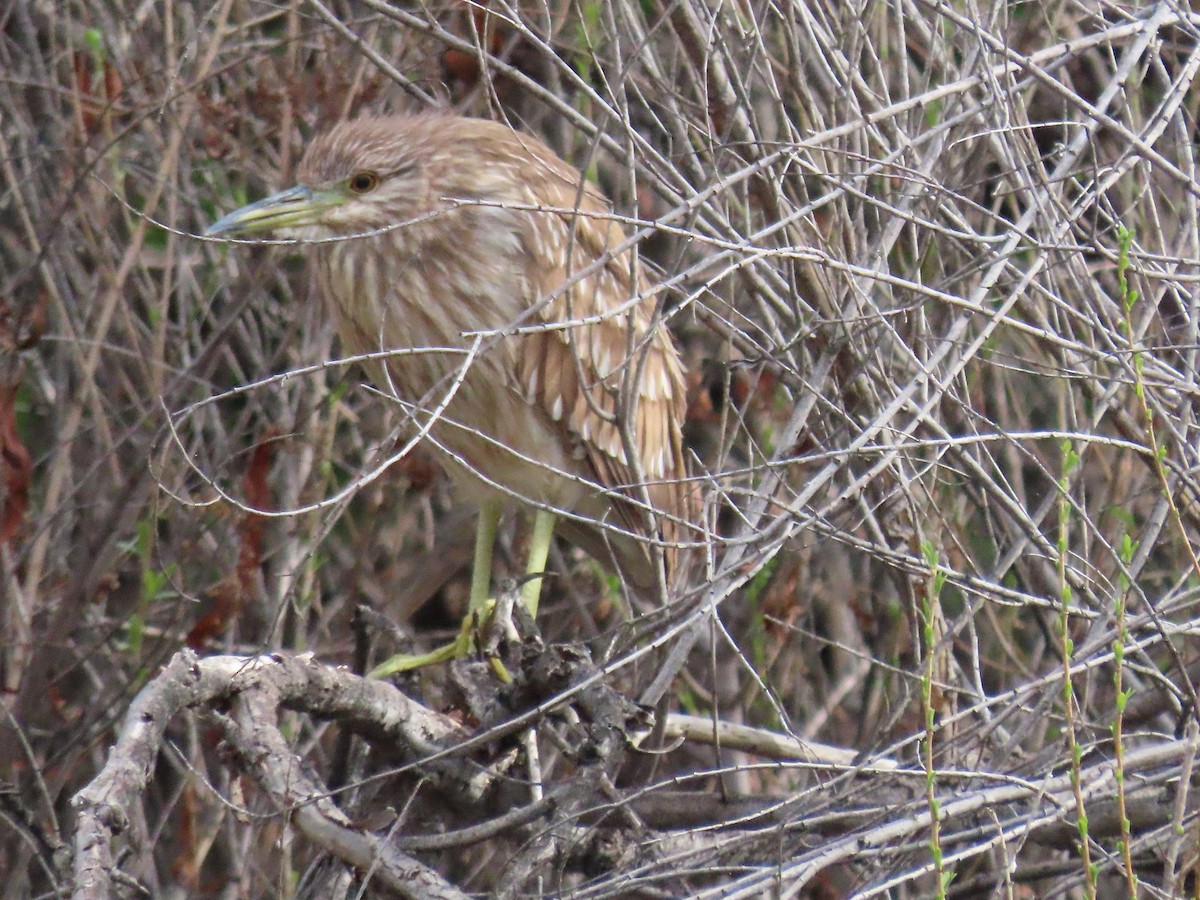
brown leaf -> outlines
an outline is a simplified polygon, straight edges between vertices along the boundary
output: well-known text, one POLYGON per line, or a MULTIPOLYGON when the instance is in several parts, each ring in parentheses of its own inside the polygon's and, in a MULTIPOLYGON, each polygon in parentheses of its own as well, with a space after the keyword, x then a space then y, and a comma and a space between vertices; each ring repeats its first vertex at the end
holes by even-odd
MULTIPOLYGON (((255 510, 268 510, 271 504, 271 493, 268 479, 276 445, 280 433, 277 427, 270 426, 263 433, 252 452, 250 462, 243 480, 243 485, 246 505, 255 510)), ((241 543, 236 572, 237 580, 244 590, 251 586, 255 571, 261 566, 263 537, 264 517, 253 512, 245 512, 237 530, 241 543)))
POLYGON ((0 462, 3 466, 5 487, 3 505, 0 509, 0 543, 9 543, 15 538, 27 511, 32 470, 31 457, 18 432, 15 414, 16 385, 11 385, 0 391, 0 462))
POLYGON ((123 84, 115 65, 108 61, 104 62, 104 95, 110 104, 114 103, 123 90, 123 84))
POLYGON ((185 638, 188 647, 194 650, 201 650, 211 641, 225 633, 231 620, 241 611, 244 599, 244 591, 236 575, 229 575, 203 593, 200 601, 201 615, 185 638))
MULTIPOLYGON (((201 599, 201 615, 186 637, 186 644, 193 649, 202 649, 213 639, 225 633, 230 623, 241 611, 252 589, 256 572, 260 569, 262 558, 263 533, 266 517, 252 511, 243 512, 237 528, 239 540, 239 556, 233 572, 227 575, 205 592, 201 599)), ((266 428, 252 451, 243 481, 245 503, 252 510, 265 510, 271 507, 271 492, 268 479, 277 441, 280 433, 276 426, 266 428)))

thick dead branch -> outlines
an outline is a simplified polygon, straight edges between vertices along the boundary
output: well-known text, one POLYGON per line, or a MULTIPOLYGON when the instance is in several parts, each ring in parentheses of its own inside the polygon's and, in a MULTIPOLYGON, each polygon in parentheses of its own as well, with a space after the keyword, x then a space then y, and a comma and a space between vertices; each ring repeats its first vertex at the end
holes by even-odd
POLYGON ((167 726, 184 711, 206 706, 230 707, 232 715, 225 719, 226 733, 244 773, 257 783, 314 843, 370 875, 401 896, 446 898, 463 896, 438 875, 377 836, 353 826, 327 793, 304 774, 306 767, 279 732, 278 715, 285 707, 366 727, 421 756, 442 751, 445 742, 465 735, 452 723, 414 703, 387 683, 367 680, 321 664, 306 656, 218 657, 202 660, 185 649, 141 692, 130 707, 104 769, 74 800, 79 815, 75 833, 74 896, 104 898, 113 895, 114 841, 125 829, 154 771, 167 726))

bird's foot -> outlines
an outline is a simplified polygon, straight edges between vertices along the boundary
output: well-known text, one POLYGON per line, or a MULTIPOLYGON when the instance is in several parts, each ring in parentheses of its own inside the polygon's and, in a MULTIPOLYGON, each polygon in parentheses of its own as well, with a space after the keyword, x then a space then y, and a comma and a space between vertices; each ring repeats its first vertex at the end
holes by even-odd
POLYGON ((513 621, 513 607, 518 595, 516 591, 504 591, 497 600, 489 598, 481 609, 469 612, 463 619, 459 634, 454 641, 426 653, 418 654, 396 654, 375 667, 369 674, 369 678, 383 678, 393 674, 453 660, 479 656, 487 660, 497 678, 507 684, 514 680, 499 656, 502 641, 519 641, 520 637, 513 621))

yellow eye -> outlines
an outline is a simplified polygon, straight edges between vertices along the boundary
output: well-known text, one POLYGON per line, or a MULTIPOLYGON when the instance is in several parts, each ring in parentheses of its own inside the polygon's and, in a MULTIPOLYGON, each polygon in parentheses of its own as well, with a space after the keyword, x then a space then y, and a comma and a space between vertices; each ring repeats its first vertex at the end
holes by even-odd
POLYGON ((351 191, 357 194, 364 194, 368 193, 376 188, 379 182, 379 177, 377 173, 368 171, 356 172, 351 176, 348 182, 348 186, 351 191))

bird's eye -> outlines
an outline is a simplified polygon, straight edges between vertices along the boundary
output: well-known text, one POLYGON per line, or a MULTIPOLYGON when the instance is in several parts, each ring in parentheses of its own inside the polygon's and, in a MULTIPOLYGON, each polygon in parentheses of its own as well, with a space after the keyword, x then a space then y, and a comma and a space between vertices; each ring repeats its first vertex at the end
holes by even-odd
POLYGON ((379 182, 379 177, 375 172, 365 171, 355 173, 351 176, 348 182, 349 189, 356 194, 364 194, 368 193, 376 188, 379 182))

